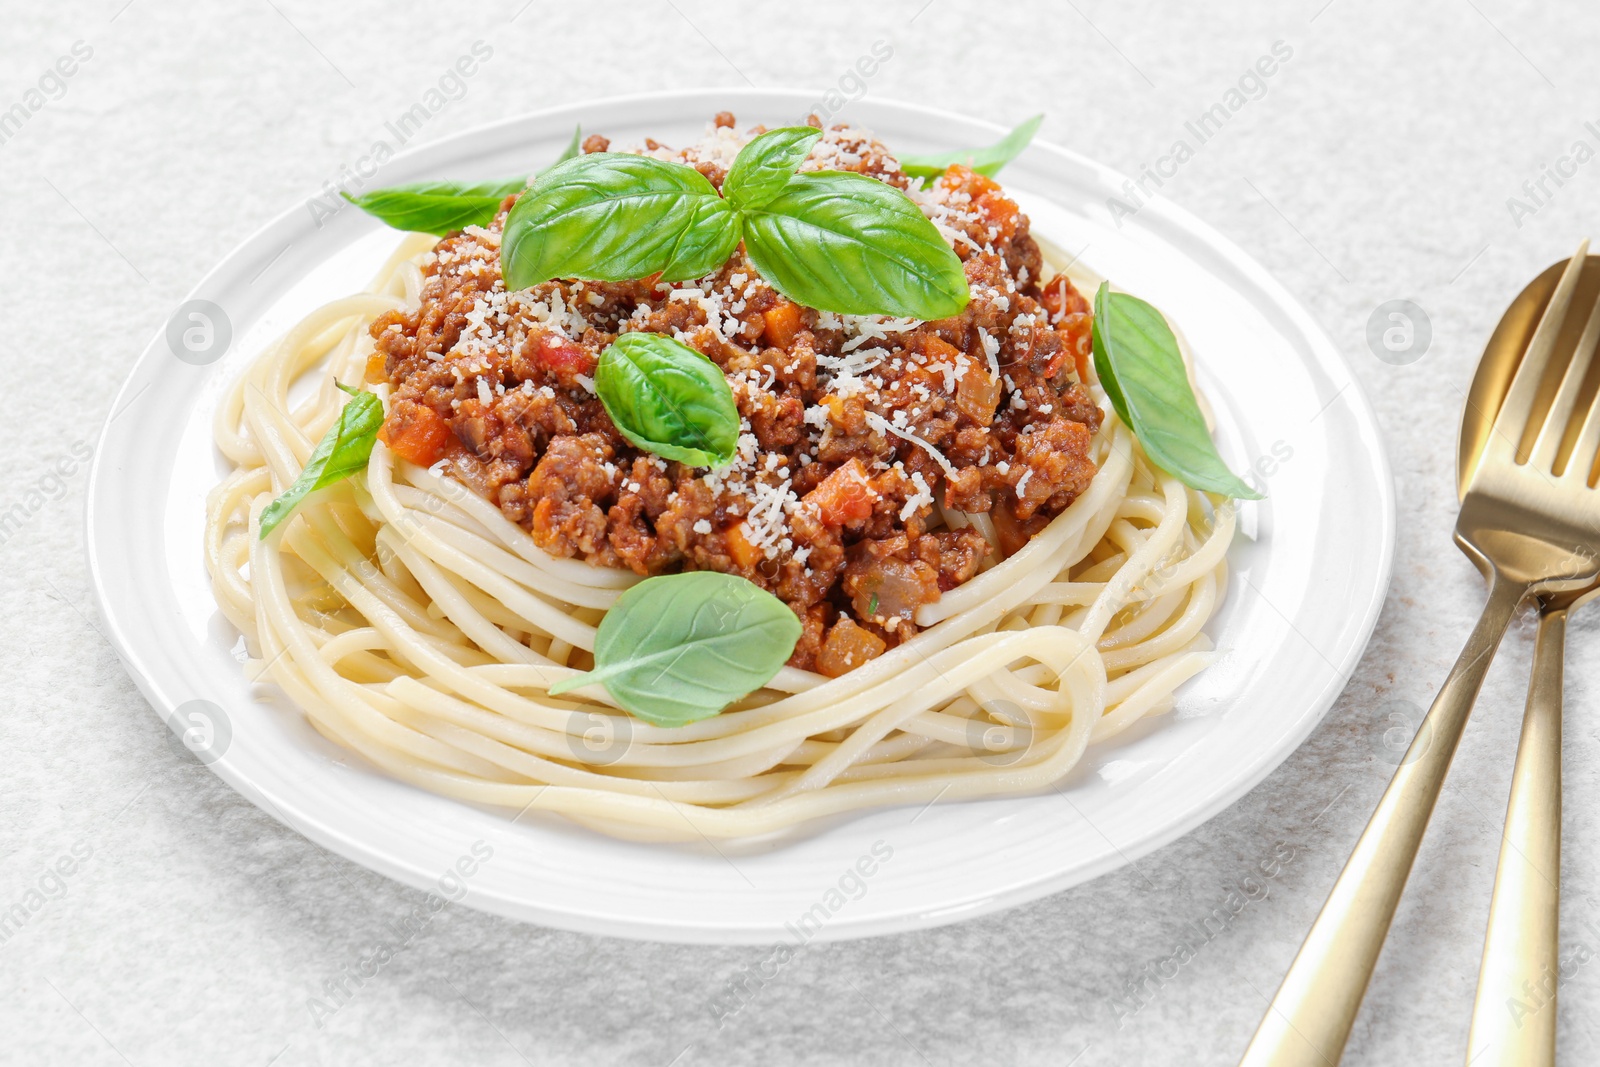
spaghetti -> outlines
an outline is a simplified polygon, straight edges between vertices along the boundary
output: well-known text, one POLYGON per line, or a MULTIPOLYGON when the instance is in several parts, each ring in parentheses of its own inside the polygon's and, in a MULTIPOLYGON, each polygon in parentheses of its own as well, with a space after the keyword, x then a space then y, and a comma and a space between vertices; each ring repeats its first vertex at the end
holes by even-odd
POLYGON ((295 480, 345 401, 334 383, 361 380, 373 350, 369 327, 380 315, 417 308, 431 239, 410 237, 364 292, 315 311, 254 360, 224 396, 215 416, 215 443, 233 468, 208 499, 204 553, 220 608, 252 645, 251 677, 280 686, 321 734, 399 778, 444 795, 518 811, 550 811, 610 834, 649 840, 750 837, 865 808, 1024 793, 1056 784, 1088 747, 1172 706, 1174 690, 1212 661, 1205 625, 1222 598, 1234 512, 1151 464, 1128 428, 1108 413, 1088 447, 1097 470, 1085 491, 1005 559, 990 517, 933 504, 929 531, 974 529, 996 548, 984 570, 915 611, 916 633, 836 678, 786 665, 768 684, 713 717, 678 727, 653 726, 621 711, 599 684, 552 698, 548 688, 591 667, 597 624, 639 574, 551 555, 495 504, 449 475, 404 461, 379 442, 363 473, 316 492, 265 539, 259 536, 261 510, 295 480))

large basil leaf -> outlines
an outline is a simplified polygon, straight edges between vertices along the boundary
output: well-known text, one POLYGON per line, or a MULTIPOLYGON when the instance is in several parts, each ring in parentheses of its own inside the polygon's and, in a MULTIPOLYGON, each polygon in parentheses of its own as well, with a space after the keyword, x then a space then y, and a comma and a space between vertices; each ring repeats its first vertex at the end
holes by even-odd
POLYGON ((693 168, 648 157, 615 153, 591 153, 565 161, 540 174, 512 208, 506 223, 501 250, 502 270, 508 289, 520 290, 554 278, 618 281, 643 278, 658 272, 666 282, 700 277, 720 266, 737 246, 740 228, 730 204, 693 168))
POLYGON ((1242 499, 1261 499, 1259 495, 1228 469, 1216 450, 1194 394, 1175 337, 1161 313, 1146 302, 1126 294, 1112 293, 1104 282, 1096 293, 1092 323, 1092 343, 1096 370, 1119 418, 1132 430, 1151 461, 1190 487, 1242 499))
POLYGON ((619 432, 635 446, 672 460, 699 467, 720 467, 731 462, 737 451, 740 418, 732 393, 722 370, 707 357, 666 335, 644 332, 626 333, 601 353, 594 377, 594 388, 619 432))
POLYGON ((347 193, 342 194, 349 201, 395 229, 443 236, 471 225, 485 226, 492 222, 505 198, 523 188, 526 178, 519 177, 473 184, 445 181, 415 183, 377 190, 352 197, 347 193))
POLYGON ((618 704, 637 718, 662 727, 677 727, 716 715, 735 700, 766 685, 791 655, 803 628, 794 612, 773 596, 743 578, 709 571, 653 577, 627 589, 602 619, 596 637, 594 670, 552 685, 551 695, 601 682, 618 704))
POLYGON ((340 384, 339 388, 352 395, 353 399, 345 404, 338 418, 315 448, 302 472, 293 484, 261 512, 259 535, 263 539, 292 512, 305 496, 316 490, 345 478, 365 468, 384 418, 382 403, 375 394, 351 389, 340 384))
MULTIPOLYGON (((445 181, 415 183, 378 190, 355 197, 342 193, 345 199, 394 228, 414 232, 430 233, 441 237, 470 225, 486 226, 492 221, 505 197, 525 188, 527 176, 473 184, 445 181)), ((581 149, 581 126, 577 126, 567 146, 554 162, 558 163, 577 156, 581 149)))
POLYGON ((744 212, 744 238, 747 255, 763 277, 787 297, 803 305, 837 313, 890 315, 932 320, 955 315, 966 305, 970 294, 962 263, 929 220, 902 191, 863 174, 823 171, 795 175, 765 206, 744 212))
POLYGON ((1009 162, 1024 150, 1033 138, 1044 118, 1042 113, 1022 122, 1000 140, 986 147, 956 150, 943 153, 905 156, 899 159, 903 171, 908 175, 931 180, 942 175, 951 164, 962 164, 979 173, 992 178, 1009 162))
POLYGON ((778 195, 822 135, 822 131, 809 125, 770 130, 756 137, 739 152, 723 184, 723 194, 740 209, 760 208, 778 195))

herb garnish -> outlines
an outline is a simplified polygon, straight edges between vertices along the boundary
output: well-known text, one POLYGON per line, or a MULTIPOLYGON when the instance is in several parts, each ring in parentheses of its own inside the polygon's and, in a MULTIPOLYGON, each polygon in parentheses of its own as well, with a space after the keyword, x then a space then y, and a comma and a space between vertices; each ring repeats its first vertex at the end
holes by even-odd
POLYGON ((1095 297, 1091 326, 1095 368, 1119 418, 1132 430, 1151 461, 1192 488, 1242 499, 1261 499, 1259 495, 1228 469, 1216 450, 1188 378, 1187 369, 1173 333, 1161 313, 1145 301, 1126 294, 1110 292, 1108 284, 1102 282, 1095 297))
POLYGON ((763 133, 755 138, 739 152, 723 184, 723 195, 739 207, 747 210, 759 208, 771 201, 788 183, 822 135, 822 130, 809 126, 779 128, 763 133))
MULTIPOLYGON (((356 196, 341 192, 344 198, 393 228, 414 232, 428 233, 442 237, 471 225, 487 226, 493 220, 505 198, 527 186, 527 175, 507 179, 472 184, 448 181, 419 182, 377 190, 356 196)), ((581 130, 579 126, 556 163, 579 155, 581 130)))
POLYGON ((702 571, 649 578, 625 591, 600 622, 596 636, 594 669, 550 686, 551 696, 600 682, 621 707, 643 721, 665 727, 680 726, 716 715, 734 701, 767 684, 792 654, 802 629, 796 614, 781 601, 744 578, 714 572, 702 571))
POLYGON ((644 278, 658 273, 665 282, 700 277, 720 266, 743 238, 752 264, 775 289, 796 303, 838 313, 890 315, 932 320, 958 314, 970 296, 961 261, 916 205, 900 190, 861 174, 827 171, 794 173, 821 132, 809 127, 789 127, 765 132, 744 147, 734 161, 722 197, 698 171, 687 165, 620 153, 594 153, 565 162, 540 175, 510 210, 501 244, 502 269, 508 289, 523 289, 558 277, 610 281, 644 278))
POLYGON ((926 185, 942 174, 951 164, 962 164, 979 173, 992 178, 1008 163, 1023 151, 1033 138, 1044 118, 1043 113, 1027 119, 994 144, 976 149, 966 149, 934 154, 903 156, 899 161, 904 172, 910 176, 923 178, 926 185))
POLYGON ((795 176, 772 201, 745 216, 744 237, 748 257, 765 280, 795 303, 839 313, 888 315, 934 320, 958 314, 968 301, 969 289, 962 262, 904 192, 866 175, 842 172, 819 172, 795 176))
POLYGON ((732 253, 739 240, 739 226, 730 202, 720 197, 711 183, 694 168, 645 156, 616 153, 592 153, 567 160, 542 173, 515 203, 506 222, 500 252, 507 289, 519 290, 556 278, 613 281, 639 279, 658 273, 665 282, 702 276, 719 267, 732 253))
POLYGON ((737 451, 740 418, 730 386, 722 370, 708 358, 671 337, 649 332, 626 333, 601 353, 594 377, 594 388, 619 432, 637 447, 669 459, 699 467, 718 467, 731 463, 737 451))
POLYGON ((313 451, 300 475, 290 487, 263 510, 260 517, 259 537, 263 539, 292 512, 302 499, 314 491, 341 480, 365 468, 384 418, 382 403, 375 394, 334 383, 353 397, 341 410, 340 414, 313 451))

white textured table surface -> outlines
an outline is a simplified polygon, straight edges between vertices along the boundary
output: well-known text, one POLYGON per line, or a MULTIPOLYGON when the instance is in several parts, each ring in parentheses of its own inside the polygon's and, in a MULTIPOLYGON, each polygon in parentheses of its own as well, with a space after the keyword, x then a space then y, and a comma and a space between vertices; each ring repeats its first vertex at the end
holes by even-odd
MULTIPOLYGON (((25 1064, 866 1063, 1233 1064, 1389 776, 1382 736, 1397 705, 1427 706, 1481 603, 1478 576, 1451 543, 1454 426, 1475 358, 1506 301, 1594 226, 1600 103, 1592 74, 1600 17, 1519 0, 1306 0, 1167 8, 1136 0, 1040 6, 1001 23, 997 7, 950 0, 759 5, 676 0, 567 6, 492 0, 443 16, 409 4, 256 0, 224 7, 153 0, 8 4, 0 47, 0 114, 21 103, 23 120, 0 126, 0 359, 4 359, 0 654, 0 910, 23 903, 28 922, 0 939, 0 1062, 25 1064), (1367 656, 1320 730, 1255 791, 1197 831, 1121 872, 1009 912, 933 932, 811 947, 719 1030, 711 1003, 766 950, 655 945, 565 934, 451 908, 319 1027, 307 1001, 369 954, 422 895, 320 850, 255 808, 174 747, 97 630, 82 558, 83 458, 131 361, 197 279, 244 236, 333 177, 479 39, 494 48, 463 97, 429 120, 427 139, 555 103, 690 85, 835 87, 875 40, 894 50, 864 91, 1010 121, 1045 109, 1044 135, 1130 173, 1157 160, 1279 40, 1293 53, 1161 190, 1259 257, 1311 310, 1351 361, 1376 406, 1396 472, 1400 524, 1393 588, 1367 656), (1409 366, 1379 361, 1366 342, 1368 316, 1391 299, 1415 300, 1432 322, 1431 347, 1409 366), (1162 963, 1246 876, 1278 857, 1280 874, 1182 967, 1162 963), (1576 151, 1573 176, 1522 189, 1576 151), (47 73, 76 45, 81 61, 69 79, 47 73)), ((1460 1064, 1532 641, 1528 624, 1516 626, 1485 689, 1349 1048, 1347 1064, 1460 1064)), ((1579 613, 1569 649, 1563 956, 1575 962, 1559 1007, 1563 1064, 1600 1062, 1599 885, 1600 738, 1591 718, 1600 671, 1600 617, 1579 613)))

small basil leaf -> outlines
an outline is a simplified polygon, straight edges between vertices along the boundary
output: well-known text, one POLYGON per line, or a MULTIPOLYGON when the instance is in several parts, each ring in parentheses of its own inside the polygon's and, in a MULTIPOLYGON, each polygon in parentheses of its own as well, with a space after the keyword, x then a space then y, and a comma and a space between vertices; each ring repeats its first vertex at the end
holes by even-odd
POLYGON ((756 137, 740 150, 723 184, 723 193, 738 209, 760 208, 779 194, 799 165, 808 157, 812 146, 822 137, 822 131, 809 125, 770 130, 756 137))
POLYGON ((1033 138, 1044 118, 1042 113, 1021 123, 996 143, 985 147, 932 154, 912 155, 900 158, 901 167, 907 175, 929 179, 938 178, 952 164, 962 164, 979 173, 992 178, 1008 163, 1024 150, 1033 138))
POLYGON ((721 266, 736 248, 739 237, 738 220, 729 203, 693 167, 642 156, 616 153, 591 153, 569 159, 540 174, 512 208, 506 223, 501 250, 502 269, 508 289, 519 290, 556 278, 615 281, 643 278, 658 272, 667 282, 700 277, 721 266))
POLYGON ((1152 462, 1192 488, 1242 499, 1262 498, 1228 469, 1216 450, 1194 394, 1175 337, 1160 312, 1146 302, 1126 294, 1112 293, 1104 282, 1096 293, 1092 323, 1092 343, 1096 370, 1119 418, 1132 430, 1152 462))
POLYGON ((803 305, 836 313, 892 315, 933 321, 959 313, 971 295, 962 263, 930 221, 902 191, 861 173, 810 172, 792 177, 781 192, 761 208, 745 212, 744 233, 746 253, 763 278, 791 300, 803 305))
POLYGON ((374 393, 353 390, 339 383, 339 387, 354 397, 343 406, 338 418, 315 448, 298 478, 286 491, 270 503, 261 513, 259 535, 263 539, 287 517, 308 494, 365 469, 384 416, 381 400, 374 393))
POLYGON ((732 702, 766 685, 790 657, 803 628, 794 612, 781 601, 744 578, 714 572, 702 571, 649 578, 625 591, 600 622, 596 637, 594 670, 550 686, 551 696, 600 682, 622 708, 643 721, 663 727, 677 727, 716 715, 732 702))
POLYGON ((731 390, 721 369, 705 356, 666 335, 644 332, 626 333, 601 353, 594 377, 594 388, 619 432, 634 445, 671 460, 699 467, 719 467, 730 463, 737 452, 740 418, 731 390))
POLYGON ((581 154, 581 124, 575 126, 574 132, 568 144, 552 163, 554 165, 576 157, 581 154))
POLYGON ((473 184, 445 181, 415 183, 377 190, 352 197, 347 193, 341 194, 349 201, 395 229, 443 236, 471 225, 485 226, 492 222, 504 198, 524 188, 525 177, 473 184))
MULTIPOLYGON (((445 181, 416 183, 378 190, 355 197, 342 192, 345 199, 394 228, 443 236, 471 225, 487 226, 494 218, 505 197, 523 189, 528 180, 524 177, 472 184, 445 181)), ((580 154, 581 126, 575 128, 571 141, 554 162, 558 163, 580 154)))

